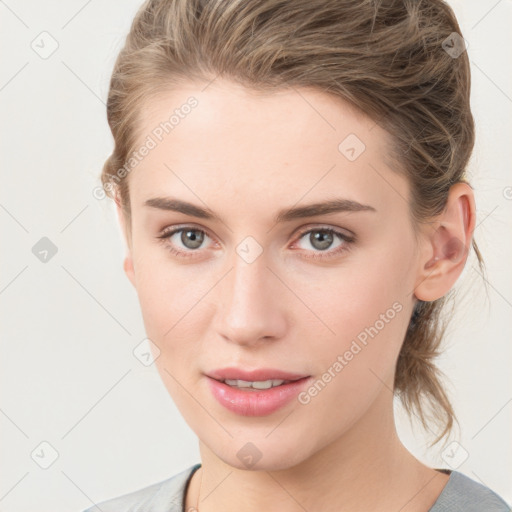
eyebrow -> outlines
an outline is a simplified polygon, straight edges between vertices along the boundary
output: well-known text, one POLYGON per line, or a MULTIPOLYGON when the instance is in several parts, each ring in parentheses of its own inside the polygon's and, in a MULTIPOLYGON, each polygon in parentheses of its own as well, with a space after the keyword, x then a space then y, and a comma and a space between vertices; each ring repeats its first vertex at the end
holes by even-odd
MULTIPOLYGON (((315 203, 303 206, 280 210, 273 221, 276 223, 288 222, 293 220, 334 213, 341 212, 377 211, 372 206, 359 203, 355 201, 343 198, 337 198, 328 201, 315 203)), ((221 217, 208 208, 204 208, 185 201, 169 197, 157 197, 146 200, 144 205, 153 208, 169 211, 173 211, 207 220, 225 222, 221 217)))

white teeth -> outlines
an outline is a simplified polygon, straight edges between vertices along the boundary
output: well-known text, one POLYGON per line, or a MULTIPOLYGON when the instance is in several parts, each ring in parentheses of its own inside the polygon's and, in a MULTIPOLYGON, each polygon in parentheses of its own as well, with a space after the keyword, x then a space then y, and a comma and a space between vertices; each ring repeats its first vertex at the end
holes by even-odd
POLYGON ((228 385, 233 387, 244 388, 251 388, 263 390, 281 385, 286 381, 276 379, 272 380, 260 381, 250 381, 236 380, 226 379, 224 382, 228 385))

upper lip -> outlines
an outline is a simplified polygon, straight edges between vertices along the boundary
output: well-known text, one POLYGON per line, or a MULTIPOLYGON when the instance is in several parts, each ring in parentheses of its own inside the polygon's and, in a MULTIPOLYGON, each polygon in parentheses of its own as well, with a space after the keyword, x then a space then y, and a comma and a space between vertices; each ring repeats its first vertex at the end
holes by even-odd
POLYGON ((233 367, 228 367, 208 372, 206 375, 216 380, 223 381, 227 379, 230 380, 240 380, 252 382, 256 381, 277 380, 293 381, 308 377, 308 375, 286 372, 281 370, 268 368, 263 368, 251 370, 245 370, 233 367))

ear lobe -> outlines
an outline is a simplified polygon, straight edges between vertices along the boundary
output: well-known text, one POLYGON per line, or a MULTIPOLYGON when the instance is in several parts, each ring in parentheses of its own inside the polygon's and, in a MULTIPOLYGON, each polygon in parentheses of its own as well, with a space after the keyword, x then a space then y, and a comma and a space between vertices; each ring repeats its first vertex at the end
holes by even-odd
POLYGON ((120 202, 117 196, 115 200, 117 214, 122 233, 127 247, 127 251, 123 263, 123 268, 125 273, 132 284, 136 288, 135 272, 134 267, 132 254, 131 247, 131 242, 128 236, 127 226, 125 213, 124 213, 120 202))
POLYGON ((420 268, 414 292, 418 299, 424 301, 433 301, 445 295, 453 286, 463 270, 468 256, 475 224, 475 208, 474 195, 470 186, 465 183, 457 183, 451 187, 445 210, 435 220, 429 232, 424 235, 424 249, 420 261, 420 268))
POLYGON ((136 285, 135 274, 132 255, 130 250, 128 250, 123 263, 123 268, 125 273, 132 284, 136 289, 136 285))

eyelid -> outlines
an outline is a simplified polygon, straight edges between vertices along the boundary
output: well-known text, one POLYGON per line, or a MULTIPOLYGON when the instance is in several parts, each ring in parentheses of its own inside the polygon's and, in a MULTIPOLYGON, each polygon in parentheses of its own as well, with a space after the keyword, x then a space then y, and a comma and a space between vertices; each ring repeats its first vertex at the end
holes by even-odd
POLYGON ((193 224, 187 223, 189 224, 176 225, 168 226, 162 229, 157 237, 163 239, 167 238, 180 231, 184 231, 188 229, 201 232, 207 235, 210 239, 215 240, 216 238, 210 234, 208 230, 202 227, 193 224))
POLYGON ((293 236, 301 237, 308 232, 317 230, 319 231, 323 230, 327 231, 331 231, 338 234, 351 241, 356 241, 357 238, 355 233, 348 229, 329 225, 315 224, 309 224, 311 225, 303 226, 298 229, 298 234, 293 236))
POLYGON ((169 225, 163 228, 160 232, 163 233, 168 231, 172 231, 176 230, 189 228, 196 229, 200 231, 208 232, 206 228, 200 225, 196 224, 192 222, 187 222, 185 223, 181 223, 169 225))

